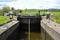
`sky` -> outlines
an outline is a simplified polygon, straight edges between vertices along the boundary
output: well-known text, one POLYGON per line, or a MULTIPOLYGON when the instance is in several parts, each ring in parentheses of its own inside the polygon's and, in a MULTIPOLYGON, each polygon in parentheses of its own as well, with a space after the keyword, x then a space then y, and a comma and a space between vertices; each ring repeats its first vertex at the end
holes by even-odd
POLYGON ((27 9, 25 8, 30 9, 50 9, 51 8, 60 9, 60 0, 0 0, 0 9, 3 7, 7 6, 12 7, 14 7, 16 9, 27 9))

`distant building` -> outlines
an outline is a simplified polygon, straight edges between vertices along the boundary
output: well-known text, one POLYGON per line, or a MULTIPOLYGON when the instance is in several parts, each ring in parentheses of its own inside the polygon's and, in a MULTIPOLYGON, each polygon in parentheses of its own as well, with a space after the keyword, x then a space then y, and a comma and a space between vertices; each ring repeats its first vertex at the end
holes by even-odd
POLYGON ((9 15, 9 13, 4 13, 4 17, 5 16, 9 15))
POLYGON ((11 11, 8 12, 6 12, 5 11, 4 16, 7 16, 14 13, 11 11))

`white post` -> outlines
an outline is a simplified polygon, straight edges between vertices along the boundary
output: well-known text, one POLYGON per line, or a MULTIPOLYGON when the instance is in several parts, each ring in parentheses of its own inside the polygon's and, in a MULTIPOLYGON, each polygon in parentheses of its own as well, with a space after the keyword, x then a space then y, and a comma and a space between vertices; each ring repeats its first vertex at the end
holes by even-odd
POLYGON ((28 27, 28 32, 29 30, 28 34, 29 40, 30 40, 30 20, 29 18, 28 27))

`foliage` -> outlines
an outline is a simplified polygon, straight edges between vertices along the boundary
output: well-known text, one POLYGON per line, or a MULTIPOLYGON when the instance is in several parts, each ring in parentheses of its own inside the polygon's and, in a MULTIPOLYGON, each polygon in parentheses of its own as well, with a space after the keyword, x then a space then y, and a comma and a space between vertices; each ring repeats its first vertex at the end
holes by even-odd
POLYGON ((51 20, 57 23, 60 23, 60 15, 53 15, 51 18, 51 20))
POLYGON ((10 7, 3 7, 2 11, 3 9, 3 12, 8 12, 10 9, 10 7))

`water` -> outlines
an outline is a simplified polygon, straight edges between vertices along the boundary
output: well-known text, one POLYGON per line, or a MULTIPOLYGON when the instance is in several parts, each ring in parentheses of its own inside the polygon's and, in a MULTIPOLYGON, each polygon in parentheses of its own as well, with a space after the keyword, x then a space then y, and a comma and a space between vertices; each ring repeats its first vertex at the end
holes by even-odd
POLYGON ((41 33, 30 32, 30 39, 29 38, 28 32, 26 32, 24 33, 28 36, 24 39, 26 40, 41 40, 41 33))

